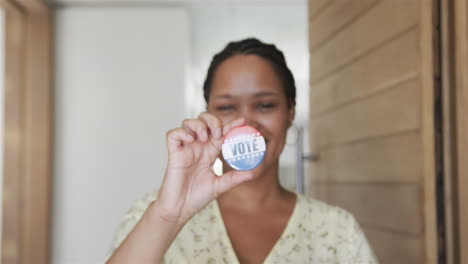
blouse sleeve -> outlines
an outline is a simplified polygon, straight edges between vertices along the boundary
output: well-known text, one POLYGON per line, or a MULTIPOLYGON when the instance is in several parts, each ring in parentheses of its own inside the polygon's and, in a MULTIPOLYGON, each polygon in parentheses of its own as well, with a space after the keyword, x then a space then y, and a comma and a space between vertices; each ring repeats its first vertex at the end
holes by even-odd
POLYGON ((141 218, 145 212, 150 203, 155 200, 157 196, 157 191, 150 193, 146 194, 143 198, 135 202, 123 218, 118 226, 111 244, 110 251, 109 249, 107 260, 125 239, 141 218))

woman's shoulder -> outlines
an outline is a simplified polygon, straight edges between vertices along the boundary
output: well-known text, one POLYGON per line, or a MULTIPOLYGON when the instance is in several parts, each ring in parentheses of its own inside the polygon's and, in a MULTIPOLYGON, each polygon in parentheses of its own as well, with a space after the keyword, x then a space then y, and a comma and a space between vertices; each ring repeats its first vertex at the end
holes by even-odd
POLYGON ((299 207, 299 219, 301 219, 301 225, 305 228, 313 230, 321 230, 328 234, 334 234, 340 236, 353 236, 356 232, 360 232, 360 228, 358 223, 352 213, 338 206, 332 205, 324 201, 314 198, 299 194, 298 197, 300 199, 298 207, 299 207))

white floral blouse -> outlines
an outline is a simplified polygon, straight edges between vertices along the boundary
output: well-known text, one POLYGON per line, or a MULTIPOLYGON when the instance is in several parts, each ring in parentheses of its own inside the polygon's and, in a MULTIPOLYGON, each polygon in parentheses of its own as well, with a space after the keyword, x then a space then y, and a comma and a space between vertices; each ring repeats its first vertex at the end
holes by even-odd
MULTIPOLYGON (((361 229, 351 214, 340 208, 328 205, 317 200, 298 194, 295 207, 287 225, 280 238, 276 243, 264 262, 265 264, 304 263, 378 263, 361 229)), ((213 201, 189 221, 180 232, 166 253, 164 259, 164 264, 195 263, 239 263, 228 236, 217 202, 213 201)), ((150 202, 156 198, 158 192, 154 192, 145 196, 142 200, 136 202, 125 217, 118 228, 110 253, 117 249, 142 216, 150 202)))

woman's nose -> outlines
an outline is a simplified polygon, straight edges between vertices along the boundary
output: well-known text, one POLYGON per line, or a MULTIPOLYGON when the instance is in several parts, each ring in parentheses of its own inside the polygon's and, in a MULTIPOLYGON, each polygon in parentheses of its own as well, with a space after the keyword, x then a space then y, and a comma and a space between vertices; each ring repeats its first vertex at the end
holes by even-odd
POLYGON ((257 119, 256 113, 253 111, 248 107, 243 107, 238 113, 237 119, 238 118, 244 118, 246 121, 246 125, 248 125, 257 129, 257 131, 260 127, 260 124, 257 119))
POLYGON ((260 128, 260 124, 254 114, 249 115, 243 116, 246 121, 246 125, 256 128, 258 131, 260 128))
POLYGON ((249 119, 251 120, 249 120, 245 123, 249 126, 253 127, 258 130, 261 130, 260 126, 261 127, 260 123, 255 120, 249 119))

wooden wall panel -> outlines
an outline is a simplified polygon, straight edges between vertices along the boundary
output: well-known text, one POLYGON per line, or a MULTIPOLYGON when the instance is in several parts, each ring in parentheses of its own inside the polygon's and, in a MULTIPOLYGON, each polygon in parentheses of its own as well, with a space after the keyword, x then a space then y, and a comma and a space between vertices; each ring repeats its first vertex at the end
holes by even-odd
MULTIPOLYGON (((347 24, 359 17, 362 12, 364 12, 378 2, 378 0, 359 0, 361 1, 360 5, 356 5, 354 0, 339 0, 335 3, 331 3, 329 7, 321 12, 319 17, 310 18, 315 19, 314 24, 316 29, 313 34, 310 35, 309 42, 311 49, 314 50, 329 37, 335 34, 347 24)), ((311 9, 316 10, 316 7, 311 7, 311 9)))
POLYGON ((310 121, 315 123, 318 146, 321 150, 323 146, 342 144, 371 138, 379 136, 386 136, 418 129, 420 126, 420 97, 419 82, 412 80, 399 86, 374 95, 341 107, 332 111, 315 116, 310 121))
POLYGON ((314 181, 325 181, 354 183, 359 182, 373 182, 384 183, 388 182, 411 183, 419 182, 421 180, 423 171, 422 164, 422 148, 418 130, 413 132, 397 134, 386 137, 380 137, 350 144, 334 146, 320 150, 320 155, 323 163, 315 169, 319 170, 310 178, 314 181), (404 153, 407 155, 400 155, 404 153))
POLYGON ((434 79, 433 56, 433 14, 434 6, 432 0, 381 0, 377 1, 333 1, 310 18, 310 66, 311 86, 310 94, 311 150, 318 155, 318 160, 311 165, 310 193, 318 198, 345 208, 352 212, 365 229, 381 263, 436 263, 435 187, 433 83, 434 79))
POLYGON ((421 206, 422 193, 419 184, 378 184, 372 183, 360 184, 338 183, 314 183, 313 190, 324 194, 327 201, 333 204, 338 204, 343 208, 353 213, 360 224, 363 225, 415 236, 421 235, 424 229, 423 222, 423 210, 421 206))
POLYGON ((381 48, 367 54, 352 64, 338 71, 334 74, 313 85, 310 102, 313 106, 313 115, 315 115, 354 100, 368 96, 373 93, 379 92, 385 89, 389 89, 409 80, 417 77, 418 71, 418 55, 419 43, 418 30, 415 28, 404 33, 394 40, 385 44, 381 48), (354 84, 351 90, 348 84, 354 84))
POLYGON ((380 257, 381 263, 402 264, 421 264, 425 263, 424 248, 419 236, 409 236, 406 234, 400 234, 395 232, 364 226, 363 227, 366 235, 371 245, 380 245, 375 248, 375 253, 380 257))
MULTIPOLYGON (((419 20, 419 1, 395 0, 391 1, 381 1, 370 9, 357 20, 321 46, 319 49, 311 50, 311 60, 310 69, 312 74, 310 76, 311 83, 314 83, 337 70, 356 60, 361 56, 387 42, 415 26, 419 20)), ((314 35, 315 26, 312 22, 309 34, 314 35)), ((335 1, 339 4, 343 1, 335 1)), ((354 3, 360 6, 360 2, 354 3)))
POLYGON ((310 1, 308 4, 310 12, 309 13, 309 19, 314 19, 316 16, 321 15, 322 11, 326 9, 329 5, 333 3, 336 0, 317 0, 313 1, 310 1))

